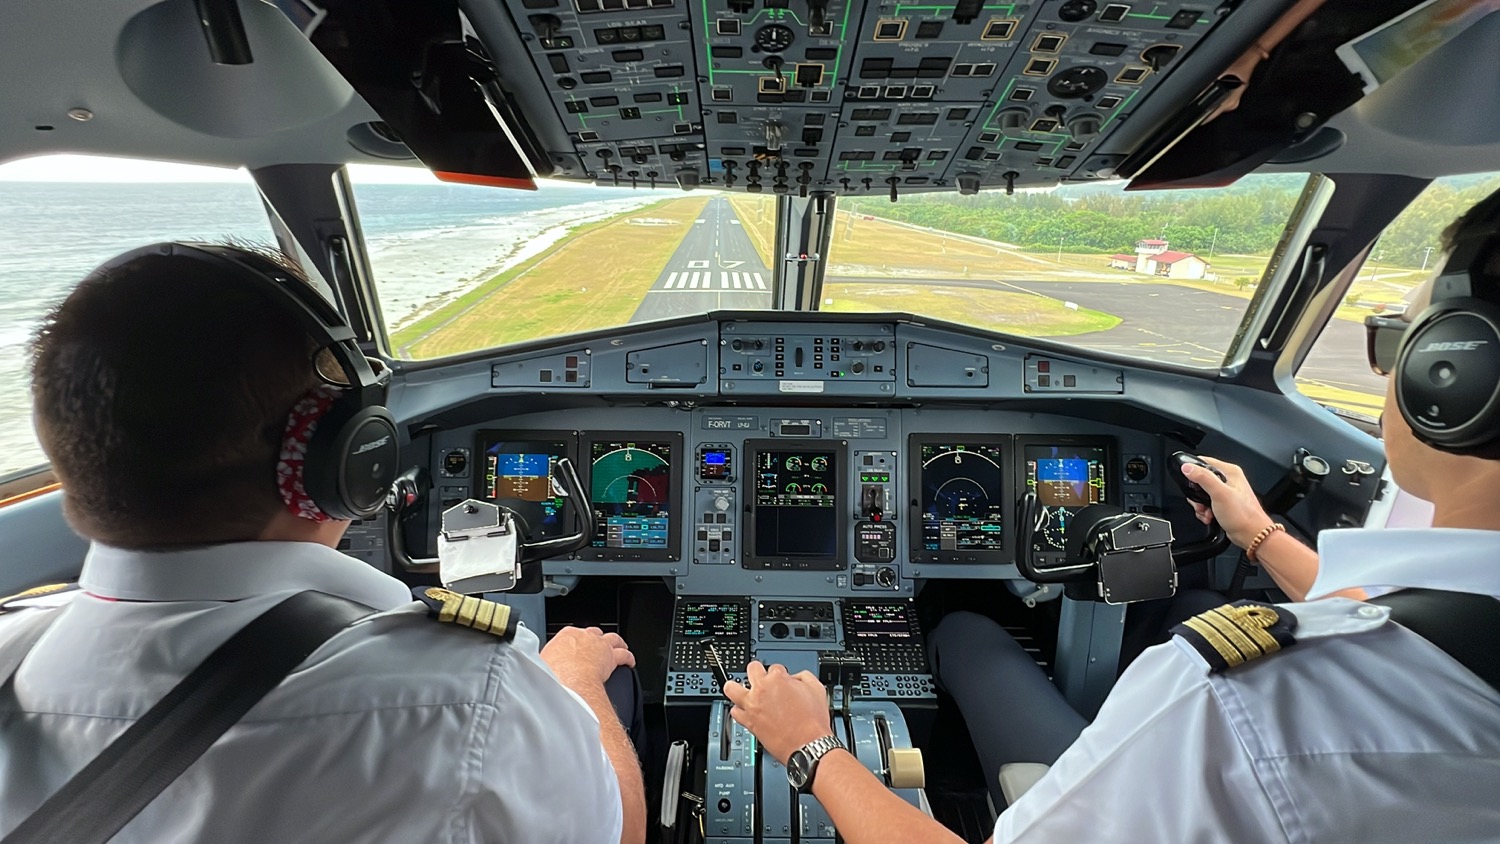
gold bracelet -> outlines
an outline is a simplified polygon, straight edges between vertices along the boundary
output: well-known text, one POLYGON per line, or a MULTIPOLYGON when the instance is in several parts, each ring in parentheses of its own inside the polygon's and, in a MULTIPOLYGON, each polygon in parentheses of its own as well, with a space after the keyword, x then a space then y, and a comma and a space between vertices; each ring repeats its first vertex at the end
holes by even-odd
POLYGON ((1260 531, 1255 537, 1247 546, 1245 550, 1247 559, 1252 563, 1257 563, 1256 549, 1274 533, 1278 531, 1285 531, 1285 526, 1280 523, 1273 523, 1260 531))

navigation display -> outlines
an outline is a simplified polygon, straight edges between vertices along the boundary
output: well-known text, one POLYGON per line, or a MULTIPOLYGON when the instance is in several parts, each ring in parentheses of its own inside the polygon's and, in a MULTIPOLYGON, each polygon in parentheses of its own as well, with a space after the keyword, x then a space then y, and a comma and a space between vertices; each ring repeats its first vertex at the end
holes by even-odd
POLYGON ((1104 445, 1048 445, 1028 444, 1023 447, 1027 490, 1036 493, 1040 509, 1038 526, 1033 538, 1033 546, 1036 551, 1062 551, 1068 522, 1077 511, 1091 504, 1105 503, 1109 495, 1108 450, 1104 445))
POLYGON ((589 459, 588 486, 595 524, 592 546, 598 557, 617 559, 660 560, 674 559, 677 492, 674 488, 682 446, 680 436, 667 434, 609 434, 591 433, 585 441, 589 459))
POLYGON ((954 551, 1000 551, 1003 547, 1005 468, 1006 459, 1004 445, 997 441, 988 442, 953 438, 912 443, 918 453, 920 472, 918 480, 920 491, 921 550, 931 552, 954 551))
POLYGON ((569 441, 561 436, 554 437, 546 433, 482 431, 478 434, 478 451, 482 459, 477 496, 512 510, 519 519, 522 534, 528 541, 562 536, 565 531, 564 509, 567 501, 553 476, 553 468, 557 460, 570 455, 569 441))
POLYGON ((682 603, 680 613, 680 635, 687 638, 722 637, 737 637, 745 632, 744 606, 736 603, 710 602, 690 602, 682 603))
POLYGON ((772 446, 753 450, 753 519, 752 546, 746 562, 751 566, 798 568, 831 568, 840 566, 838 555, 842 530, 839 518, 841 483, 841 451, 832 448, 772 446))
POLYGON ((846 603, 843 612, 843 618, 846 634, 855 639, 903 640, 914 638, 907 605, 901 604, 866 604, 846 603))

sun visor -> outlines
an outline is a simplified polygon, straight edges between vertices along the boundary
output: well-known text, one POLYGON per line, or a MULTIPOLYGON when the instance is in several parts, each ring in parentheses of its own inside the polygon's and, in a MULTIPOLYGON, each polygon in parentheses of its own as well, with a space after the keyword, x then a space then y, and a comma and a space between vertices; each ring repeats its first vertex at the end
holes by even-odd
MULTIPOLYGON (((304 16, 303 28, 314 46, 383 120, 389 132, 443 180, 534 190, 534 177, 551 172, 547 157, 539 153, 524 122, 514 110, 481 43, 465 33, 456 1, 394 3, 387 0, 333 0, 319 4, 315 16, 304 16)), ((295 22, 305 4, 301 0, 280 0, 279 4, 295 22)))

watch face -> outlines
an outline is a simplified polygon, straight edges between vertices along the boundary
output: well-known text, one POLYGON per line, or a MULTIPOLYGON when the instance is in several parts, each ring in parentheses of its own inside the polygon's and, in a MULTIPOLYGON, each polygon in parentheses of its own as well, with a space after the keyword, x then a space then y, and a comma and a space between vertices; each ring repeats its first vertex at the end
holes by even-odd
POLYGON ((800 749, 793 752, 788 759, 787 768, 787 776, 792 786, 797 789, 803 788, 808 781, 811 771, 811 764, 805 751, 800 749))

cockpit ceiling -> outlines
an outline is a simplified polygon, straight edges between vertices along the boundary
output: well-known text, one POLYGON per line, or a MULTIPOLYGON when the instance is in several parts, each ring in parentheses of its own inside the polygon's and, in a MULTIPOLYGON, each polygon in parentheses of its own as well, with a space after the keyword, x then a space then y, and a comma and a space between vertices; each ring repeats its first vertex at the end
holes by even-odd
POLYGON ((1437 174, 1493 169, 1500 158, 1500 109, 1451 107, 1453 98, 1497 90, 1494 63, 1472 61, 1500 42, 1500 14, 1454 42, 1361 103, 1354 80, 1333 56, 1334 47, 1413 6, 1414 0, 1327 0, 1323 3, 1064 0, 1024 3, 972 0, 913 6, 889 0, 378 0, 202 0, 239 9, 251 63, 215 64, 194 0, 28 1, 5 5, 0 48, 0 161, 45 152, 83 152, 255 167, 284 163, 407 162, 471 181, 525 186, 535 175, 638 188, 712 187, 777 194, 898 195, 920 191, 1025 188, 1130 175, 1143 187, 1228 182, 1254 168, 1437 174), (1318 5, 1310 22, 1272 48, 1243 89, 1240 109, 1199 127, 1215 82, 1290 9, 1318 5), (1441 119, 1416 119, 1422 104, 1442 102, 1441 119), (1417 84, 1437 74, 1447 85, 1417 84))

